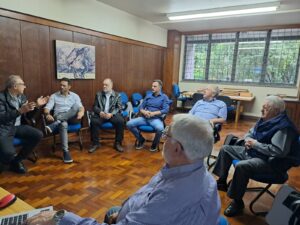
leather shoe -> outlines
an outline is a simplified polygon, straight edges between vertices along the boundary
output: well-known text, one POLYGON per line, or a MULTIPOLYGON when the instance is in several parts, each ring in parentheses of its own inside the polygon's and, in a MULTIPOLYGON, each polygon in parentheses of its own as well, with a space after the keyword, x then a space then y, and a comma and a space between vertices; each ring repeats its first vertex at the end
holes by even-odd
POLYGON ((226 182, 220 181, 218 179, 217 184, 217 189, 220 191, 227 192, 228 188, 228 186, 226 182))
POLYGON ((96 151, 100 146, 101 145, 92 145, 88 151, 90 153, 92 153, 96 151))
POLYGON ((10 170, 11 170, 17 173, 21 174, 25 174, 27 171, 27 170, 23 163, 21 161, 19 162, 12 162, 10 166, 10 170))
POLYGON ((244 202, 241 200, 237 202, 236 200, 233 200, 224 211, 224 215, 228 217, 233 217, 239 214, 241 214, 244 208, 244 202))
POLYGON ((116 142, 114 146, 115 149, 119 152, 124 152, 124 150, 120 143, 118 142, 116 142))

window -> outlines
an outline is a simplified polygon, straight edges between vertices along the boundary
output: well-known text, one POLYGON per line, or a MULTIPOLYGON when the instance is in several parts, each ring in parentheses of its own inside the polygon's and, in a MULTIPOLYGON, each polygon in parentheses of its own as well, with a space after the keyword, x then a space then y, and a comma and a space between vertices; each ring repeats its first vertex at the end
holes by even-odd
POLYGON ((257 31, 195 35, 188 35, 185 39, 185 50, 184 61, 183 80, 207 81, 231 83, 252 84, 268 86, 296 86, 298 76, 300 52, 300 29, 276 29, 278 30, 257 31))

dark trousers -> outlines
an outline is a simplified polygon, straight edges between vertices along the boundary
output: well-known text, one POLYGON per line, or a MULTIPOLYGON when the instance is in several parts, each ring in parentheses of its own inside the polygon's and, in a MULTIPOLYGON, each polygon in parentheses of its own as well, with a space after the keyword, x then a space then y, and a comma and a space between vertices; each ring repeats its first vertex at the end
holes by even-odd
POLYGON ((13 160, 20 161, 27 158, 28 156, 33 150, 43 137, 43 133, 39 130, 30 126, 26 125, 21 125, 16 127, 16 132, 14 136, 0 136, 0 159, 1 163, 3 163, 7 164, 13 161, 13 160), (21 139, 23 144, 21 149, 18 155, 16 157, 16 149, 13 144, 13 138, 15 137, 21 139))
POLYGON ((124 134, 124 121, 123 117, 119 114, 115 114, 111 119, 107 120, 99 117, 100 116, 95 115, 91 117, 91 137, 93 145, 98 145, 99 143, 99 134, 101 127, 101 125, 105 122, 109 121, 110 122, 114 125, 116 134, 115 137, 115 142, 123 143, 122 142, 124 134))
POLYGON ((213 173, 220 177, 218 179, 225 181, 227 180, 228 172, 232 164, 232 160, 236 159, 241 160, 236 166, 235 168, 233 177, 227 193, 228 197, 239 200, 243 198, 245 192, 250 178, 254 174, 273 174, 276 172, 272 168, 269 163, 259 158, 251 158, 247 153, 245 147, 239 146, 224 145, 221 149, 217 159, 215 167, 213 173))

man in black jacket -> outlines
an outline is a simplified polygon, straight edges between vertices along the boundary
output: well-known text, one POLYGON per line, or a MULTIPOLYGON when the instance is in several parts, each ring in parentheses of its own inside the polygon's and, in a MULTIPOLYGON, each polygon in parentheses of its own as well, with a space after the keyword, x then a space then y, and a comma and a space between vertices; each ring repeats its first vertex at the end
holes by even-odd
POLYGON ((109 121, 114 125, 116 132, 114 148, 119 152, 123 152, 122 142, 124 133, 124 120, 121 114, 122 108, 121 98, 119 94, 113 90, 113 83, 111 79, 108 78, 103 81, 103 90, 96 93, 93 109, 94 114, 91 117, 91 133, 92 145, 89 151, 91 153, 95 151, 100 147, 99 140, 99 135, 100 127, 104 122, 109 121))
POLYGON ((22 160, 27 158, 34 148, 39 142, 43 136, 42 132, 28 125, 21 124, 21 117, 27 113, 32 112, 38 107, 44 105, 48 101, 48 97, 42 97, 38 98, 36 102, 28 102, 26 97, 23 93, 26 86, 24 82, 20 76, 14 75, 10 75, 5 84, 5 90, 0 92, 0 163, 5 164, 10 164, 10 169, 15 172, 20 173, 26 173, 26 168, 22 162, 22 160), (13 144, 14 137, 21 139, 24 143, 22 148, 18 154, 16 154, 16 150, 13 144))

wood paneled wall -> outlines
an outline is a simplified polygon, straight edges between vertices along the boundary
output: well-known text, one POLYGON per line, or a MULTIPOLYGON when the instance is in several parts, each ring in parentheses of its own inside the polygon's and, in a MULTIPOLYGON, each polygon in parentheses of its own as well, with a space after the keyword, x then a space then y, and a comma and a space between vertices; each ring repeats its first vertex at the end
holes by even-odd
POLYGON ((72 90, 79 94, 83 102, 87 109, 91 108, 96 91, 102 89, 102 83, 103 79, 109 77, 114 81, 114 89, 118 91, 123 91, 130 95, 135 92, 143 93, 147 90, 151 88, 151 83, 153 79, 163 79, 164 64, 164 60, 166 52, 165 48, 126 39, 80 28, 38 18, 2 10, 0 12, 0 88, 4 89, 4 82, 10 74, 17 74, 21 76, 27 84, 26 94, 31 100, 41 95, 49 95, 59 89, 59 82, 56 78, 55 65, 55 55, 54 40, 60 40, 92 45, 96 46, 96 80, 74 80, 72 86, 72 90))

